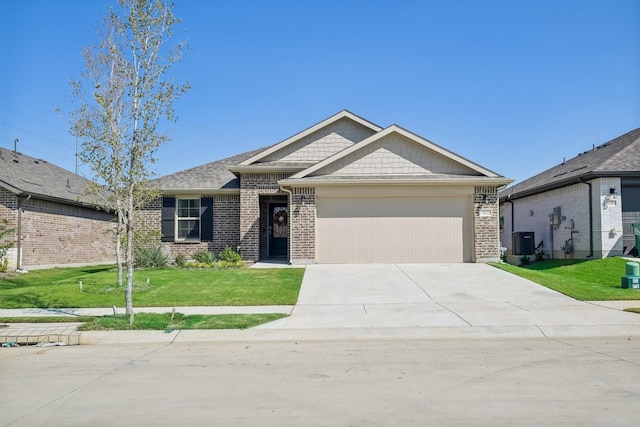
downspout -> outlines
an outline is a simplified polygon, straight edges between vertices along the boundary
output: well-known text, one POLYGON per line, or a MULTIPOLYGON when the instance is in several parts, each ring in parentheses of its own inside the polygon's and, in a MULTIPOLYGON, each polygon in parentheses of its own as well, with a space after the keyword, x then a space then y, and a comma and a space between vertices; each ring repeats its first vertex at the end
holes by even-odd
POLYGON ((587 258, 593 258, 593 217, 592 194, 592 184, 589 182, 585 182, 580 178, 577 180, 581 183, 588 185, 589 189, 588 199, 589 209, 589 254, 587 258))
MULTIPOLYGON (((510 203, 511 207, 511 233, 513 233, 515 231, 514 226, 514 219, 515 221, 514 214, 514 203, 510 200, 505 200, 504 203, 510 203)), ((509 195, 508 197, 510 197, 509 195)))
POLYGON ((291 257, 292 239, 293 235, 292 230, 292 223, 293 215, 291 211, 292 197, 292 191, 282 186, 279 187, 285 192, 288 193, 288 197, 289 219, 288 224, 289 230, 288 249, 287 247, 288 252, 289 264, 291 264, 291 257))
POLYGON ((21 236, 22 232, 22 202, 18 197, 18 208, 17 231, 17 251, 16 270, 21 270, 22 264, 21 266, 22 251, 21 240, 22 240, 21 236))
MULTIPOLYGON (((513 201, 509 200, 505 200, 504 203, 510 203, 511 207, 511 216, 510 220, 511 224, 511 235, 512 237, 515 229, 514 223, 515 221, 514 214, 514 205, 513 201)), ((512 244, 511 252, 513 253, 514 249, 512 244)), ((509 198, 512 196, 510 195, 506 196, 509 198)))

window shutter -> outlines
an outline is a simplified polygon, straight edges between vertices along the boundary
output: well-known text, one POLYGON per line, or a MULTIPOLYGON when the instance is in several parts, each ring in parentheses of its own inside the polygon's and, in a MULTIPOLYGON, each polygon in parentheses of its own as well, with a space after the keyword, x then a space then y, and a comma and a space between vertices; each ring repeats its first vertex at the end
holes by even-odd
POLYGON ((176 199, 173 197, 163 197, 162 202, 161 225, 161 231, 162 235, 161 240, 163 242, 174 242, 175 226, 174 227, 175 220, 175 213, 176 199))
POLYGON ((201 199, 201 241, 213 241, 213 197, 206 197, 201 199))

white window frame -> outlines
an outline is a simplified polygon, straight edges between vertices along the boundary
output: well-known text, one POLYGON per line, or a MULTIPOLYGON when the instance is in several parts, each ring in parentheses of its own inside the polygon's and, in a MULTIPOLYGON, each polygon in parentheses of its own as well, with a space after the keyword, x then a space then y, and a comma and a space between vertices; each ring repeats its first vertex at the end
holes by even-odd
MULTIPOLYGON (((201 217, 202 211, 202 206, 201 197, 187 196, 182 197, 176 197, 175 222, 175 241, 180 242, 200 242, 202 234, 201 233, 202 221, 201 217), (180 221, 197 221, 198 225, 198 234, 197 238, 191 237, 180 238, 180 221), (193 201, 197 201, 197 210, 198 214, 197 217, 191 216, 187 216, 183 217, 179 216, 180 206, 181 202, 186 200, 193 201)), ((189 205, 186 210, 190 211, 196 208, 189 205)))

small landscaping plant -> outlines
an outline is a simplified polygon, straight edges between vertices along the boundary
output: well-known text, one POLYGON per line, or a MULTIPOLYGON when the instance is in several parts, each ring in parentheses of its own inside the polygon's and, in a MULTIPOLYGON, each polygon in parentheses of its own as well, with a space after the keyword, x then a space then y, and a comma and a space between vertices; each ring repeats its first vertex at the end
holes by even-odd
MULTIPOLYGON (((8 260, 7 253, 10 248, 14 246, 14 242, 11 242, 0 245, 0 272, 8 272, 8 260)), ((13 228, 8 228, 8 219, 3 219, 0 225, 0 241, 7 236, 8 236, 16 230, 13 228)))
POLYGON ((241 262, 242 260, 242 256, 237 252, 233 250, 228 246, 227 246, 219 253, 218 257, 220 261, 226 261, 224 262, 234 263, 241 262))
POLYGON ((213 264, 216 260, 215 254, 213 252, 209 251, 198 251, 200 252, 196 252, 193 256, 194 260, 202 264, 213 264))
POLYGON ((187 262, 186 257, 182 254, 178 254, 175 258, 175 262, 176 266, 183 268, 186 264, 187 262))
POLYGON ((225 249, 220 252, 217 258, 216 258, 214 253, 209 251, 202 251, 198 252, 193 255, 194 261, 190 262, 186 261, 184 267, 188 268, 207 269, 220 269, 239 268, 244 267, 241 255, 227 246, 225 249))
POLYGON ((139 248, 135 251, 134 260, 135 266, 139 268, 160 268, 165 267, 169 264, 169 259, 167 255, 160 246, 155 246, 157 247, 147 248, 143 247, 139 248))

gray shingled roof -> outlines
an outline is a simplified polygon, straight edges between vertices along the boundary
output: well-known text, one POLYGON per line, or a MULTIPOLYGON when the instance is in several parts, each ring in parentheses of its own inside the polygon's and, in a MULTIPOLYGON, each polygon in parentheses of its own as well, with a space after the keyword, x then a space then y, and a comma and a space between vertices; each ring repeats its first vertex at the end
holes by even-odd
POLYGON ((264 147, 259 149, 223 159, 171 174, 163 176, 151 181, 151 185, 164 192, 184 190, 208 190, 235 189, 239 188, 239 183, 238 179, 228 168, 237 164, 270 147, 264 147))
POLYGON ((26 196, 30 195, 36 198, 42 198, 79 204, 82 197, 85 193, 86 188, 91 181, 46 161, 28 156, 21 153, 2 148, 0 148, 0 186, 20 196, 26 196))
POLYGON ((578 182, 600 177, 640 176, 640 127, 608 142, 596 147, 528 179, 510 187, 500 192, 501 199, 522 197, 573 184, 578 182))

